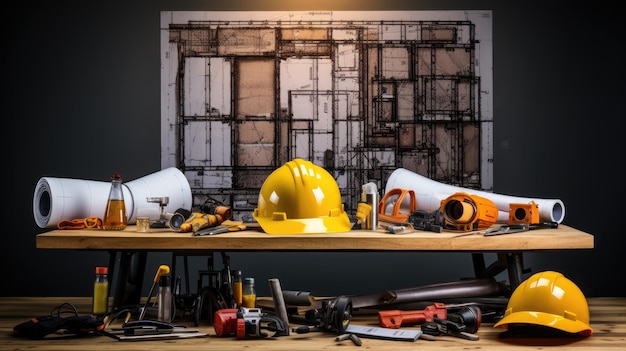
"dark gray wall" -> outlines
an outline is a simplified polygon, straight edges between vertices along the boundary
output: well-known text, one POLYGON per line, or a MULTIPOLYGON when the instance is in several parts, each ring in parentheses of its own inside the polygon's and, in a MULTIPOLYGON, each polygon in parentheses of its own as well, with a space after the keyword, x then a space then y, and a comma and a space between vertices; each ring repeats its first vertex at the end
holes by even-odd
MULTIPOLYGON (((5 270, 0 296, 90 296, 95 265, 107 265, 108 253, 35 249, 35 235, 44 231, 33 222, 32 205, 34 185, 42 176, 105 180, 116 170, 129 180, 160 170, 160 111, 159 12, 165 10, 493 10, 494 90, 494 191, 508 195, 563 199, 567 210, 564 223, 595 235, 595 249, 525 254, 525 265, 534 272, 551 269, 561 271, 578 285, 587 296, 626 296, 623 252, 626 241, 621 220, 623 200, 621 152, 626 149, 622 133, 625 91, 623 42, 625 34, 616 8, 603 8, 595 2, 578 7, 571 2, 517 1, 376 1, 319 0, 314 2, 238 0, 220 2, 198 1, 156 1, 134 2, 113 0, 78 6, 63 2, 21 3, 5 14, 14 20, 3 22, 2 107, 4 126, 4 187, 8 194, 5 199, 0 259, 5 270)), ((231 265, 260 282, 279 277, 283 288, 309 290, 319 295, 362 293, 456 280, 472 274, 469 254, 437 253, 231 253, 231 265)), ((149 280, 160 263, 169 263, 169 254, 150 254, 148 262, 149 280)), ((194 271, 204 267, 205 258, 191 258, 194 271)), ((259 294, 270 294, 267 285, 258 282, 259 294)))

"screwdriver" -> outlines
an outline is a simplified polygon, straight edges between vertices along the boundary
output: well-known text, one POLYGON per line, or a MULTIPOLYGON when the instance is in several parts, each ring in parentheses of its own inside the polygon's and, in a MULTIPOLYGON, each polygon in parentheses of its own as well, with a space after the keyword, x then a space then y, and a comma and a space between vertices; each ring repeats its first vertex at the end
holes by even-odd
POLYGON ((197 231, 193 233, 193 236, 200 236, 213 235, 225 233, 229 232, 234 231, 246 230, 247 228, 244 224, 240 224, 238 225, 227 226, 211 227, 202 229, 197 231))

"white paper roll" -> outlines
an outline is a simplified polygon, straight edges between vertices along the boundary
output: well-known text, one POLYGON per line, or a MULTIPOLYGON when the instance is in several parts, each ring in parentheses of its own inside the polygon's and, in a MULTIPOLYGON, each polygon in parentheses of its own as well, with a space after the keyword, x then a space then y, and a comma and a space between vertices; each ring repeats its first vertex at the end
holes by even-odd
MULTIPOLYGON (((457 192, 463 192, 487 198, 494 202, 499 211, 497 221, 500 223, 508 223, 510 204, 529 204, 534 201, 538 207, 540 221, 561 223, 565 216, 565 207, 563 202, 558 199, 547 199, 524 197, 511 196, 455 186, 438 182, 403 168, 398 168, 390 175, 386 184, 385 193, 394 188, 401 188, 415 191, 418 208, 428 212, 433 212, 439 209, 442 201, 457 192)), ((406 208, 410 207, 407 198, 406 208)))
MULTIPOLYGON (((96 216, 100 218, 104 215, 110 189, 110 182, 65 178, 43 177, 37 182, 34 192, 33 203, 34 220, 40 228, 54 227, 62 220, 69 220, 96 216)), ((165 212, 173 212, 180 208, 190 210, 192 206, 192 196, 189 182, 181 171, 174 167, 170 167, 123 184, 123 189, 127 215, 129 224, 135 224, 138 208, 159 208, 157 204, 147 202, 148 197, 168 197, 169 201, 165 212)))

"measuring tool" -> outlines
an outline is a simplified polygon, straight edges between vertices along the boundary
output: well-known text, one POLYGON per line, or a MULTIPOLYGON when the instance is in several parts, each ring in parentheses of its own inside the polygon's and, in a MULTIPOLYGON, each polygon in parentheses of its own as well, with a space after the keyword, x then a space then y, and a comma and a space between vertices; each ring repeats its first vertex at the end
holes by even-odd
POLYGON ((415 341, 424 333, 420 330, 406 329, 396 329, 357 325, 351 324, 346 328, 345 333, 355 334, 362 337, 366 337, 382 339, 406 341, 415 341))

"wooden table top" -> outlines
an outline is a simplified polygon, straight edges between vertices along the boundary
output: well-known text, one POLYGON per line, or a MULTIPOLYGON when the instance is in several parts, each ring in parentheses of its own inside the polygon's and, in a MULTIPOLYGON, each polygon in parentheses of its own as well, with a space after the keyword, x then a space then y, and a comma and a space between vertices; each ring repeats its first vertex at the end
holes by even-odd
MULTIPOLYGON (((87 297, 0 297, 0 350, 20 350, 39 351, 108 350, 112 351, 129 350, 147 350, 151 351, 168 350, 202 351, 217 350, 291 351, 346 350, 477 350, 490 351, 537 350, 600 351, 623 350, 626 343, 626 297, 602 298, 588 298, 590 314, 590 324, 594 333, 588 337, 526 337, 506 338, 501 337, 505 329, 501 328, 494 328, 493 324, 482 323, 477 333, 479 340, 472 341, 449 336, 440 336, 437 340, 395 341, 366 338, 361 338, 362 346, 358 347, 349 340, 339 342, 335 341, 337 335, 330 332, 312 332, 304 334, 291 333, 287 336, 271 337, 259 339, 238 339, 234 337, 217 337, 214 327, 205 322, 200 324, 198 329, 209 336, 199 338, 146 341, 118 341, 110 337, 97 335, 80 338, 66 335, 51 334, 49 340, 34 340, 12 337, 13 327, 34 317, 46 315, 54 308, 63 303, 73 303, 81 316, 89 313, 91 299, 87 297)), ((356 325, 379 326, 376 314, 353 315, 351 323, 356 325)), ((184 325, 195 328, 192 322, 174 321, 174 325, 184 325)), ((409 326, 401 329, 415 329, 419 326, 409 326)), ((289 325, 292 329, 298 325, 289 325)))
POLYGON ((109 231, 93 229, 69 230, 53 230, 36 235, 36 247, 43 249, 129 250, 167 251, 184 250, 249 251, 331 251, 339 250, 350 251, 526 251, 543 250, 588 249, 594 248, 594 239, 593 235, 562 224, 556 229, 536 229, 528 231, 494 236, 483 236, 482 232, 472 234, 446 231, 439 233, 424 231, 417 231, 401 234, 394 234, 381 230, 377 231, 357 230, 339 233, 279 235, 272 235, 250 225, 248 230, 209 236, 194 236, 190 233, 181 233, 166 229, 152 229, 147 233, 139 233, 133 225, 122 231, 109 231))

